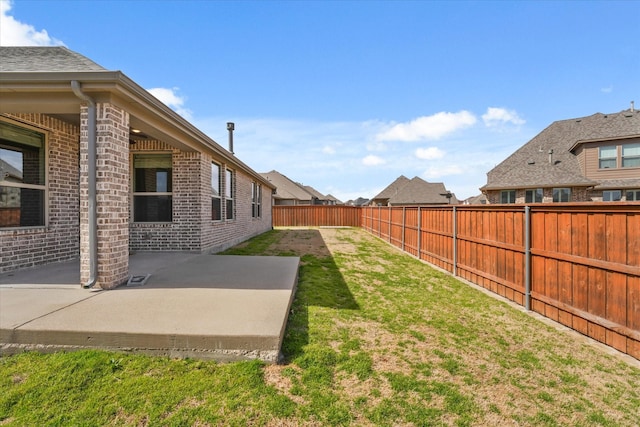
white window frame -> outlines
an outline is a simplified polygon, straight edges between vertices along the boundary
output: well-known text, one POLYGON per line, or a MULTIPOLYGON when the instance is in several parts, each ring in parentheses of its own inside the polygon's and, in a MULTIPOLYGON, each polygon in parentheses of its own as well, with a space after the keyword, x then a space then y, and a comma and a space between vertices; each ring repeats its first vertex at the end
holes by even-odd
POLYGON ((620 190, 604 190, 603 193, 603 201, 610 202, 621 201, 622 197, 622 191, 620 190))
POLYGON ((511 204, 515 203, 516 197, 516 191, 514 190, 502 190, 500 193, 500 203, 507 204, 511 204), (505 201, 505 194, 506 196, 506 200, 508 201, 505 201))
MULTIPOLYGON (((0 120, 0 123, 8 125, 8 127, 13 127, 38 134, 41 138, 42 148, 41 146, 42 154, 41 164, 43 176, 43 184, 27 184, 13 181, 5 180, 4 172, 0 178, 0 187, 23 189, 28 189, 42 191, 42 201, 40 214, 41 218, 40 224, 24 226, 0 226, 0 230, 14 228, 40 228, 48 226, 49 210, 49 206, 48 201, 49 197, 48 184, 49 181, 48 172, 49 159, 48 154, 48 134, 41 129, 10 120, 0 120)), ((10 141, 10 135, 5 138, 10 141)), ((15 140, 14 143, 21 144, 15 140)))
POLYGON ((572 193, 571 188, 562 187, 560 188, 553 188, 553 202, 555 203, 566 202, 570 202, 571 200, 572 193), (566 194, 567 196, 567 200, 562 200, 564 199, 563 195, 566 194))
POLYGON ((155 192, 136 192, 136 171, 135 162, 136 156, 157 156, 168 157, 171 162, 171 187, 173 190, 173 157, 171 152, 162 151, 156 152, 139 151, 132 153, 131 161, 132 181, 132 195, 133 201, 131 208, 133 211, 133 219, 134 223, 144 224, 153 223, 173 223, 173 191, 155 192), (146 196, 169 196, 171 199, 171 218, 167 221, 144 221, 136 220, 135 201, 136 197, 144 197, 146 196))
POLYGON ((632 189, 630 190, 626 190, 626 201, 640 201, 640 189, 632 189))
POLYGON ((603 146, 599 147, 598 154, 598 165, 599 169, 616 169, 618 166, 618 150, 617 146, 603 146))
POLYGON ((542 188, 538 188, 536 189, 529 189, 525 190, 525 203, 541 203, 543 202, 543 198, 544 192, 542 188), (530 199, 532 200, 527 200, 530 199))
POLYGON ((235 174, 233 170, 226 168, 225 171, 225 211, 225 216, 226 220, 235 220, 235 174))
POLYGON ((252 182, 252 218, 262 218, 262 185, 256 182, 252 182))
POLYGON ((221 182, 221 173, 222 167, 219 163, 212 162, 211 167, 211 171, 212 205, 212 212, 211 217, 212 221, 223 221, 222 205, 221 182), (217 172, 217 178, 214 182, 214 176, 217 172), (217 218, 213 213, 217 212, 217 218), (217 210, 214 208, 217 203, 217 210), (214 188, 216 183, 217 183, 217 188, 214 188))
POLYGON ((623 168, 635 168, 640 167, 640 143, 635 143, 631 144, 623 144, 622 149, 621 156, 622 154, 621 164, 623 168), (634 153, 629 153, 625 155, 625 151, 633 149, 634 153), (628 165, 624 164, 630 160, 635 164, 628 165))

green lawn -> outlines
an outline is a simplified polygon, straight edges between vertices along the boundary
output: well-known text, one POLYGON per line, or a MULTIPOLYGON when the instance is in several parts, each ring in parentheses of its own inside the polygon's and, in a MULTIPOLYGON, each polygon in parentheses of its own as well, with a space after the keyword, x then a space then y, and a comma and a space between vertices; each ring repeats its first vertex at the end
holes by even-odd
POLYGON ((285 364, 268 366, 258 362, 222 364, 192 360, 180 360, 95 351, 43 355, 30 353, 0 358, 0 425, 181 425, 266 425, 270 426, 323 425, 401 425, 638 426, 640 418, 640 368, 619 356, 613 356, 576 334, 558 331, 530 316, 404 254, 359 229, 293 229, 268 232, 226 253, 301 256, 299 287, 290 314, 283 346, 285 364))

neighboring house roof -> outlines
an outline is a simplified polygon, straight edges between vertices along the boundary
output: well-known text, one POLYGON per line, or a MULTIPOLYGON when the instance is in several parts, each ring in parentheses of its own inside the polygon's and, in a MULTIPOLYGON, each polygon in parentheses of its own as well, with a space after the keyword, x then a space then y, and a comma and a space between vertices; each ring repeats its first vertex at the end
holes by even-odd
MULTIPOLYGON (((572 151, 582 143, 630 138, 640 136, 640 111, 626 110, 619 113, 609 114, 598 113, 586 117, 557 121, 553 123, 489 172, 487 176, 487 184, 481 190, 492 190, 557 186, 580 187, 597 186, 598 182, 587 178, 583 175, 577 158, 572 151)), ((629 179, 623 181, 629 184, 629 179)))
POLYGON ((0 180, 13 181, 22 181, 22 172, 4 160, 0 159, 0 180))
POLYGON ((421 204, 457 204, 458 202, 454 195, 446 189, 443 183, 430 183, 418 177, 415 177, 408 182, 393 196, 389 198, 389 204, 396 205, 421 204))
POLYGON ((326 200, 326 196, 319 192, 314 188, 310 186, 303 186, 301 185, 304 189, 319 200, 326 200))
POLYGON ((74 124, 79 125, 79 106, 82 101, 72 92, 71 81, 79 82, 82 92, 97 102, 107 102, 117 106, 128 112, 130 116, 130 126, 140 130, 149 137, 163 141, 185 151, 207 151, 234 168, 240 169, 268 187, 273 188, 269 182, 235 156, 120 71, 109 71, 80 54, 63 47, 17 47, 1 46, 0 54, 0 113, 41 113, 57 117, 74 124))
POLYGON ((261 175, 271 183, 276 189, 275 198, 284 199, 288 199, 304 201, 308 201, 312 200, 314 196, 299 184, 293 181, 284 175, 274 170, 266 173, 261 173, 261 175))
POLYGON ((343 204, 343 202, 338 199, 334 196, 330 194, 327 194, 325 197, 325 199, 333 202, 336 204, 343 204))
POLYGON ((348 201, 344 203, 349 206, 362 206, 367 205, 370 201, 369 199, 358 197, 357 199, 353 200, 348 200, 348 201))
POLYGON ((381 200, 386 200, 397 194, 400 189, 409 182, 409 179, 402 175, 401 175, 384 189, 384 190, 377 195, 371 199, 372 201, 381 200))
POLYGON ((404 176, 401 175, 380 193, 370 201, 375 204, 379 203, 393 205, 441 204, 458 204, 458 201, 454 194, 448 191, 445 187, 443 183, 430 183, 416 176, 410 180, 404 176))
POLYGON ((482 194, 474 196, 468 198, 464 200, 463 204, 468 205, 474 205, 487 204, 487 198, 485 194, 482 194))

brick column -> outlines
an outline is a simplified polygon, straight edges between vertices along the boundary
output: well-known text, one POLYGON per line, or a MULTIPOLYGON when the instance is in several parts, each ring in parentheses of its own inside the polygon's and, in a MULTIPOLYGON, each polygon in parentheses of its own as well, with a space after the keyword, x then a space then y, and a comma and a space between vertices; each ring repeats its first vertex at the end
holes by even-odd
MULTIPOLYGON (((96 194, 98 263, 97 276, 97 286, 103 289, 111 289, 125 282, 128 278, 129 244, 129 114, 110 103, 97 104, 97 160, 96 173, 97 189, 96 194)), ((90 270, 90 253, 88 235, 88 154, 87 109, 84 105, 81 109, 80 165, 80 263, 81 282, 85 283, 89 280, 90 270)))

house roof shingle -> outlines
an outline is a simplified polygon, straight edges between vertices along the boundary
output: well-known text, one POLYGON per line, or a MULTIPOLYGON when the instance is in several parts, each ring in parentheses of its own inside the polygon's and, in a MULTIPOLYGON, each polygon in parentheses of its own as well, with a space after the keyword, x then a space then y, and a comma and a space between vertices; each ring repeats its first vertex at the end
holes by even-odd
POLYGON ((305 189, 301 186, 284 175, 274 170, 269 172, 259 174, 262 176, 276 187, 276 192, 274 195, 275 198, 286 199, 292 199, 306 201, 312 200, 313 196, 305 189))
POLYGON ((563 185, 577 187, 582 186, 587 187, 599 184, 583 176, 577 158, 571 151, 579 145, 586 142, 628 138, 640 136, 640 110, 625 110, 618 113, 608 114, 597 113, 586 117, 557 121, 553 123, 494 168, 487 175, 487 184, 480 189, 485 190, 538 187, 563 185))
POLYGON ((81 54, 72 51, 64 47, 24 47, 6 46, 0 48, 0 72, 75 72, 98 71, 108 71, 106 69, 81 54))
POLYGON ((397 194, 400 189, 410 181, 403 175, 401 175, 384 189, 384 190, 374 197, 372 200, 385 199, 389 199, 393 196, 397 194))

